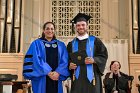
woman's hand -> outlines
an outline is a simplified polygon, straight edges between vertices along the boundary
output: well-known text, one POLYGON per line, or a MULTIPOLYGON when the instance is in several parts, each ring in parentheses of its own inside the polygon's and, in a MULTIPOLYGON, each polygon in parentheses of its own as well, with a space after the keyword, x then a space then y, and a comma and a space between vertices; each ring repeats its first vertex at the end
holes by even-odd
POLYGON ((51 77, 53 73, 52 71, 48 73, 48 76, 51 77))
POLYGON ((52 79, 53 72, 49 72, 48 76, 52 79))
POLYGON ((60 75, 58 72, 54 71, 52 76, 52 80, 58 80, 60 75))
POLYGON ((47 75, 53 80, 58 80, 60 75, 58 72, 54 71, 52 72, 51 72, 47 75))

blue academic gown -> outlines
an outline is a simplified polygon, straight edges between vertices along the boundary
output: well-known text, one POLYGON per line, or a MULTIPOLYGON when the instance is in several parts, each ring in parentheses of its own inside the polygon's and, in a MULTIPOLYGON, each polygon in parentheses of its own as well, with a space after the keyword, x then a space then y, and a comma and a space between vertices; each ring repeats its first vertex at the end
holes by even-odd
MULTIPOLYGON (((53 70, 52 69, 46 61, 46 52, 44 44, 42 40, 40 39, 36 39, 36 40, 32 42, 25 56, 23 68, 23 77, 24 75, 25 79, 27 79, 31 80, 32 84, 33 93, 47 93, 46 88, 46 74, 47 76, 49 72, 53 70)), ((55 71, 59 73, 60 74, 58 82, 58 93, 63 93, 62 82, 63 80, 67 80, 65 79, 69 76, 68 65, 68 55, 66 47, 64 43, 58 40, 57 39, 58 49, 58 66, 55 71)))

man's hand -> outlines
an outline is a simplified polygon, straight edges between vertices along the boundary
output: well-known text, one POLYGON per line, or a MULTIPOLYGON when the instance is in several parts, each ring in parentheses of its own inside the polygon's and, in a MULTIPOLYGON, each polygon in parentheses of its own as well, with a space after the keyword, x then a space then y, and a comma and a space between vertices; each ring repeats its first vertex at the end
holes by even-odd
POLYGON ((93 58, 91 57, 86 57, 85 60, 85 64, 91 64, 95 63, 93 58))
POLYGON ((71 62, 69 66, 69 69, 76 69, 77 67, 77 65, 71 62))

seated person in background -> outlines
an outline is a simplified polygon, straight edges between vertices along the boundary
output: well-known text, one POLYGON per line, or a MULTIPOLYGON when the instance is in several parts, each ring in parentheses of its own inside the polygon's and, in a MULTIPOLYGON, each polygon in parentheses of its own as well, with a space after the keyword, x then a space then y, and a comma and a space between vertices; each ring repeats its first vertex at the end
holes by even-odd
POLYGON ((112 61, 110 65, 110 68, 111 72, 110 72, 105 75, 105 79, 103 81, 105 89, 105 93, 130 93, 129 86, 128 87, 129 76, 121 72, 120 71, 121 66, 120 62, 116 61, 112 61))
POLYGON ((139 83, 138 89, 139 93, 140 93, 140 85, 139 83))
MULTIPOLYGON (((140 83, 139 83, 137 84, 136 85, 137 89, 138 87, 138 92, 140 93, 140 83)), ((140 74, 138 77, 138 78, 140 82, 140 74)))

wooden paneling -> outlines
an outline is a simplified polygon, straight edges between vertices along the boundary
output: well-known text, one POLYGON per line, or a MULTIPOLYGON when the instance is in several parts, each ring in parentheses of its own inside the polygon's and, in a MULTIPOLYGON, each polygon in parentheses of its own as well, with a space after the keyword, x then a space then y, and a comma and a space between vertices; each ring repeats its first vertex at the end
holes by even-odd
POLYGON ((140 83, 140 81, 138 79, 138 75, 140 75, 140 55, 130 55, 129 58, 130 62, 129 60, 130 64, 130 75, 133 75, 134 77, 132 88, 132 93, 138 93, 138 88, 137 90, 136 84, 140 83))
POLYGON ((18 81, 21 81, 22 79, 22 72, 23 58, 24 57, 23 54, 18 53, 18 54, 1 53, 0 56, 0 74, 14 74, 18 75, 18 81))

